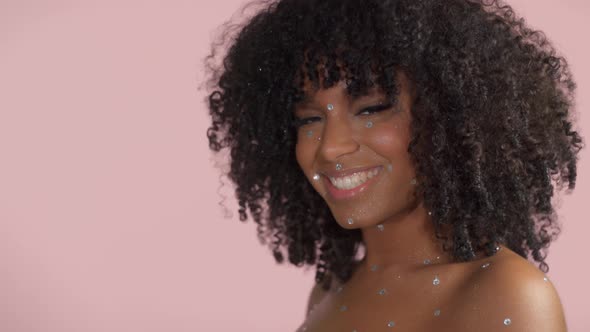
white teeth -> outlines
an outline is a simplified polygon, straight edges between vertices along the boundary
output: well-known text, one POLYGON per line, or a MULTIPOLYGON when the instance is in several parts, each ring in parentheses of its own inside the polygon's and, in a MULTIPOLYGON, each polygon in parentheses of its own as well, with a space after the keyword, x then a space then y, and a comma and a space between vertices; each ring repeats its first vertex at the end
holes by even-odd
POLYGON ((348 190, 356 187, 362 184, 372 177, 376 176, 380 169, 376 168, 370 171, 359 172, 352 175, 343 177, 335 178, 331 177, 329 178, 331 182, 336 188, 344 190, 348 190))

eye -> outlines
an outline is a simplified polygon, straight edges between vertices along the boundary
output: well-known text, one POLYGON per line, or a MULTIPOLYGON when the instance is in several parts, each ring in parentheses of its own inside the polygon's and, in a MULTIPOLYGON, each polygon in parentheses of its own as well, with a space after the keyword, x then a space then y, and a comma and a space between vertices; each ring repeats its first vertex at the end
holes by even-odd
POLYGON ((295 128, 299 128, 300 127, 316 121, 317 120, 321 120, 321 118, 319 117, 307 117, 309 118, 296 119, 293 121, 293 125, 295 128))
POLYGON ((393 105, 392 103, 389 103, 385 104, 381 104, 365 108, 358 113, 357 115, 368 115, 386 110, 392 107, 393 105))

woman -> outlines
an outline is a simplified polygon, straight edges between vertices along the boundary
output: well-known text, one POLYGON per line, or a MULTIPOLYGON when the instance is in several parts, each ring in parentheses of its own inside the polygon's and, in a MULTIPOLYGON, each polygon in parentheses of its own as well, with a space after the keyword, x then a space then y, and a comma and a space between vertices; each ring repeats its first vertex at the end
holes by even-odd
POLYGON ((478 0, 280 0, 266 4, 246 24, 229 27, 221 44, 231 41, 222 65, 214 65, 216 46, 208 58, 209 82, 214 89, 207 98, 213 122, 207 133, 212 151, 231 149, 231 169, 227 176, 235 183, 241 221, 253 216, 260 240, 268 239, 277 262, 283 262, 285 253, 294 266, 316 265, 316 285, 311 292, 307 316, 298 331, 376 331, 387 330, 420 331, 567 331, 559 296, 547 277, 546 250, 560 230, 551 200, 555 183, 559 189, 575 187, 577 155, 584 142, 572 127, 575 84, 565 59, 559 56, 541 32, 530 30, 508 5, 478 0))

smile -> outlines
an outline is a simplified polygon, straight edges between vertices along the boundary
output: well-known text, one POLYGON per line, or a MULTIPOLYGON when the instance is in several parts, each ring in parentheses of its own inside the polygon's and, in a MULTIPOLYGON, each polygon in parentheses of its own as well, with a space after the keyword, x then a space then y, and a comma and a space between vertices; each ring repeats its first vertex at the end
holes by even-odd
POLYGON ((379 166, 369 170, 360 171, 350 175, 339 177, 324 177, 324 181, 328 188, 328 190, 331 196, 336 199, 348 198, 366 190, 375 180, 375 179, 383 167, 379 166))
POLYGON ((353 175, 340 177, 336 178, 332 177, 329 177, 331 183, 337 188, 341 190, 349 190, 354 188, 364 183, 378 174, 380 168, 375 168, 369 171, 365 171, 354 173, 353 175))

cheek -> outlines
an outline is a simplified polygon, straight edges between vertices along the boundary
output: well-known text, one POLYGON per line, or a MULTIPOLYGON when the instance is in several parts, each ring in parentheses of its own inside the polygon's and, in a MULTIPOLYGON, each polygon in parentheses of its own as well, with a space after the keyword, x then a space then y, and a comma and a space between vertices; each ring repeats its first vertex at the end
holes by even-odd
POLYGON ((389 157, 396 155, 403 152, 403 134, 400 129, 396 128, 392 125, 385 126, 380 126, 376 128, 372 131, 368 137, 370 141, 369 143, 371 147, 375 150, 375 152, 389 159, 389 157))

